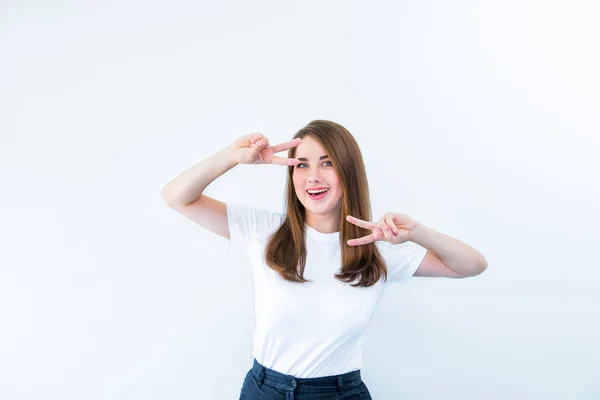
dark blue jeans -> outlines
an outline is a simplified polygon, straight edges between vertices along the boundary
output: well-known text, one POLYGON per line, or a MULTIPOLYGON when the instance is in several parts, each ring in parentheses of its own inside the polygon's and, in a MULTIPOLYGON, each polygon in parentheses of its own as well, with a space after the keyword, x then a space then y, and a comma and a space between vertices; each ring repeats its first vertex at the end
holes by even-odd
POLYGON ((314 378, 297 378, 291 375, 283 374, 263 366, 254 359, 253 365, 246 375, 241 389, 240 400, 368 400, 372 400, 367 387, 361 378, 360 370, 354 371, 339 375, 314 378))

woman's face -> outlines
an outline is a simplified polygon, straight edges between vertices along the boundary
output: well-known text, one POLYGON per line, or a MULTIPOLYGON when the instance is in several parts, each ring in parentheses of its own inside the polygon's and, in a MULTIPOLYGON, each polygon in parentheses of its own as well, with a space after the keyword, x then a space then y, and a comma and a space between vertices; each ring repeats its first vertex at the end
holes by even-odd
POLYGON ((332 163, 320 143, 308 135, 303 138, 301 143, 296 147, 295 158, 301 162, 293 168, 293 181, 296 194, 308 213, 315 215, 326 215, 331 214, 332 217, 339 218, 341 199, 343 194, 341 185, 332 163), (308 193, 315 191, 323 192, 317 189, 327 189, 324 193, 319 193, 315 196, 308 193))

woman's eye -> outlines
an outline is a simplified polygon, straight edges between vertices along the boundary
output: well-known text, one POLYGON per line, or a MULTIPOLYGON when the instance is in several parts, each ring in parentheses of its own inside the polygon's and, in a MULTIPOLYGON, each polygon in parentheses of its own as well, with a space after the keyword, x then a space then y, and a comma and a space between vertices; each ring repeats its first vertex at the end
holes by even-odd
MULTIPOLYGON (((297 165, 297 168, 303 168, 302 166, 307 164, 304 163, 301 163, 297 165)), ((332 165, 331 161, 326 161, 323 164, 329 163, 332 167, 332 165)))

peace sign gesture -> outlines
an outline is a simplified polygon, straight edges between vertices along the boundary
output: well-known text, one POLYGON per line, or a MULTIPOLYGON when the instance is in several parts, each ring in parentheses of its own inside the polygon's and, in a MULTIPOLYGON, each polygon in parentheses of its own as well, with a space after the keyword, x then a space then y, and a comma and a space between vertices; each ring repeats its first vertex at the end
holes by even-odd
POLYGON ((363 228, 372 230, 372 233, 363 237, 349 240, 347 244, 351 246, 366 244, 381 240, 394 244, 400 244, 410 240, 413 232, 419 223, 405 214, 387 212, 376 224, 372 222, 362 220, 349 215, 345 218, 349 222, 363 228))
POLYGON ((300 163, 298 159, 276 156, 274 154, 298 146, 301 142, 301 138, 297 138, 287 142, 271 146, 267 137, 260 133, 256 133, 246 135, 236 140, 232 143, 230 148, 233 152, 235 161, 241 164, 275 164, 287 166, 294 166, 300 163))

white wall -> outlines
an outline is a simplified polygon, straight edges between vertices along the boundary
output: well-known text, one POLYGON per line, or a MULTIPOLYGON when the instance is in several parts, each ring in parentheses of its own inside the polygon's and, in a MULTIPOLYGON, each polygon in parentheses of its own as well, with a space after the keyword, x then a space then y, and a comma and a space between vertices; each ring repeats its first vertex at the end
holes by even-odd
MULTIPOLYGON (((160 188, 179 173, 248 132, 263 132, 274 143, 285 141, 312 119, 328 119, 341 123, 355 135, 365 156, 375 217, 389 211, 406 213, 432 228, 465 241, 483 253, 490 264, 485 274, 469 279, 416 278, 383 296, 366 336, 363 378, 375 399, 600 399, 600 266, 598 248, 600 160, 598 10, 592 1, 387 2, 173 1, 174 2, 114 1, 4 1, 0 3, 0 399, 33 399, 236 399, 252 359, 253 291, 250 267, 245 259, 228 253, 227 241, 203 229, 162 204, 160 188)), ((207 195, 282 211, 285 168, 278 166, 238 166, 208 187, 207 195)))

